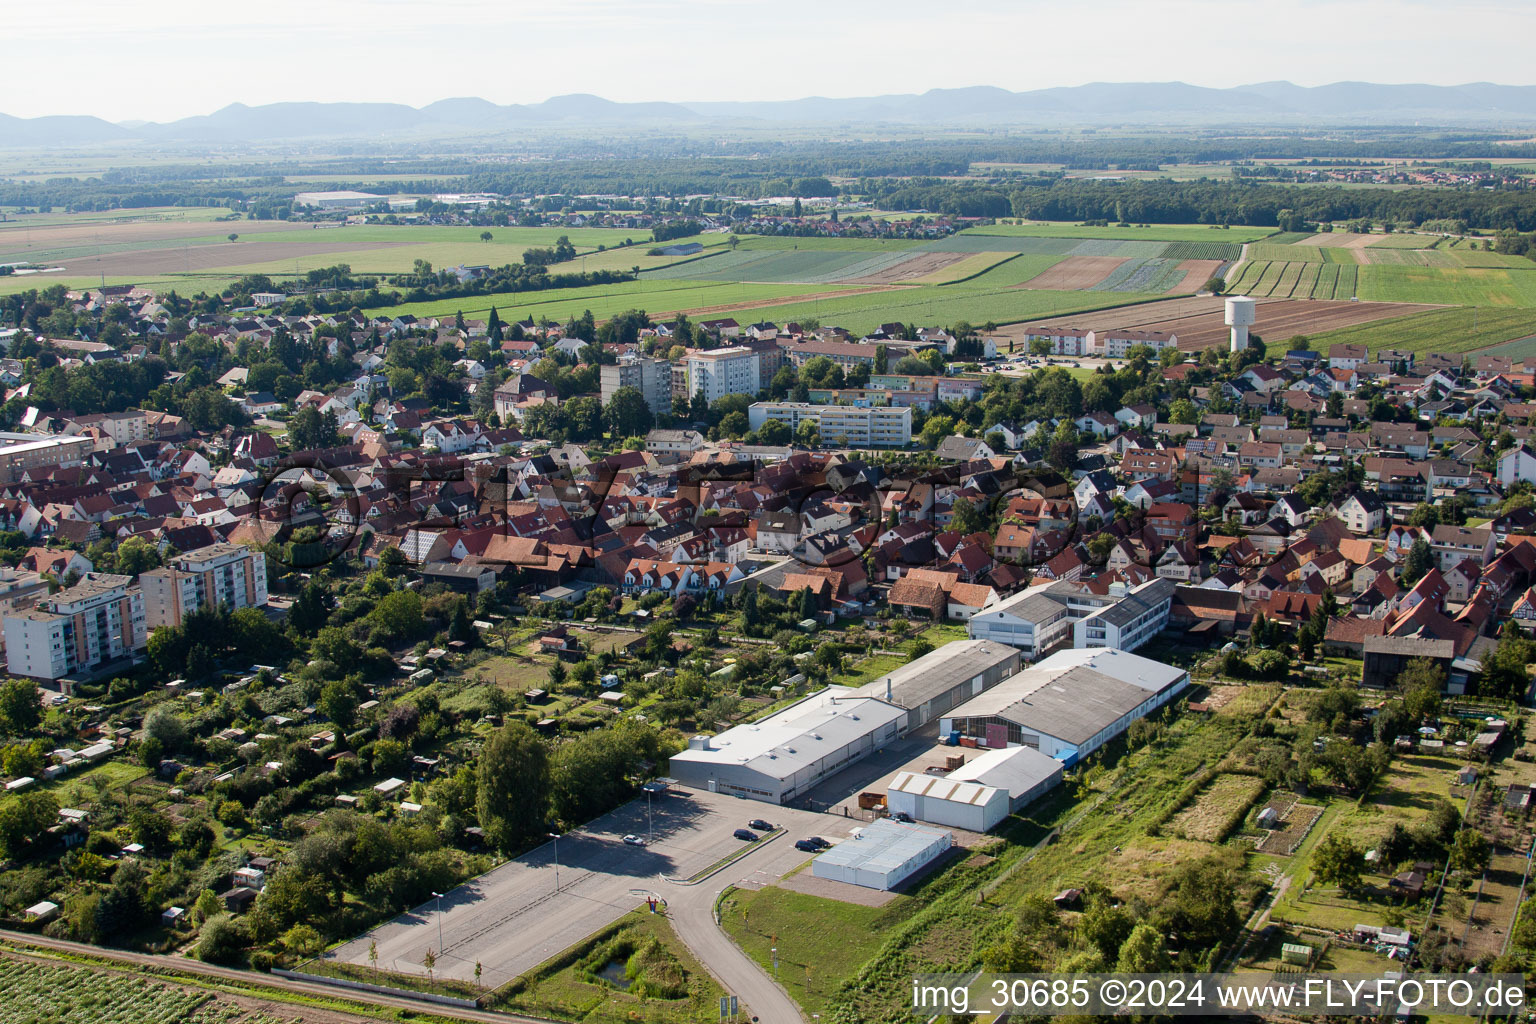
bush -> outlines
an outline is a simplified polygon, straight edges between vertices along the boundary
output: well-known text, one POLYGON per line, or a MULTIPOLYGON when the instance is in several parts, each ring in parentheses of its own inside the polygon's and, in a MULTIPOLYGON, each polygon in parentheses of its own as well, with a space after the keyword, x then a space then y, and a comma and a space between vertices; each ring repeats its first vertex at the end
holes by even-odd
POLYGON ((238 962, 248 941, 244 925, 224 913, 212 918, 203 925, 195 952, 197 958, 205 962, 227 964, 238 962))

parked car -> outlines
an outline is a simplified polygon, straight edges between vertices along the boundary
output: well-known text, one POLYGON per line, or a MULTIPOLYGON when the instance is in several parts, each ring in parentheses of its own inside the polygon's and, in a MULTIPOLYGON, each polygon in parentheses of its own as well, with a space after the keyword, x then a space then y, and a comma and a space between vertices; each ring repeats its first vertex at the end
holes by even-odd
POLYGON ((626 845, 637 846, 644 846, 645 842, 641 837, 631 834, 623 835, 623 841, 626 845))
POLYGON ((735 838, 745 841, 757 841, 759 837, 753 832, 747 829, 741 828, 735 830, 733 834, 735 838))
POLYGON ((816 845, 819 848, 829 848, 832 844, 823 838, 818 836, 810 836, 806 841, 816 845))
POLYGON ((904 823, 914 823, 915 819, 910 815, 905 812, 895 812, 892 816, 894 820, 904 823))
POLYGON ((795 844, 795 849, 807 852, 819 852, 822 847, 808 839, 797 840, 795 844))
POLYGON ((749 827, 761 831, 769 831, 773 830, 774 826, 762 818, 754 819, 749 822, 749 827))

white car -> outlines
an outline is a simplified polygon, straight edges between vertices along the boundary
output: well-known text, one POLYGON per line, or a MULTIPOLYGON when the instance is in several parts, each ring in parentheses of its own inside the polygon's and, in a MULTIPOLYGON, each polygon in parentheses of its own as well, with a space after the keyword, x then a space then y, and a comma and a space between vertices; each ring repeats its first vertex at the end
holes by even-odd
POLYGON ((645 841, 639 836, 631 834, 626 834, 622 840, 626 845, 637 846, 641 846, 645 845, 645 841))

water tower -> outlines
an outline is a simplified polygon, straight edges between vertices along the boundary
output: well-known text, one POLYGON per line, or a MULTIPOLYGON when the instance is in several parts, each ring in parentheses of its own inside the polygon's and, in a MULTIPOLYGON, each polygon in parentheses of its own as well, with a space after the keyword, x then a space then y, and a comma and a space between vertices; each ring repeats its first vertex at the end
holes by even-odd
POLYGON ((1236 296, 1225 299, 1225 316, 1224 321, 1231 329, 1230 351, 1235 353, 1248 348, 1248 328, 1255 322, 1256 304, 1253 298, 1245 296, 1236 296))

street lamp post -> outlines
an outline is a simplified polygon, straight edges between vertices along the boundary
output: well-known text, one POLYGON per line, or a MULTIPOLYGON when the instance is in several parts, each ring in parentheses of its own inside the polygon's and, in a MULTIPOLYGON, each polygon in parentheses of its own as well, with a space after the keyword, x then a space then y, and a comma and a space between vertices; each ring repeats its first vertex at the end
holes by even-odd
POLYGON ((555 889, 557 893, 560 889, 559 878, 558 843, 559 834, 555 833, 546 833, 553 841, 553 854, 555 874, 555 889))
POLYGON ((648 790, 646 791, 647 803, 647 818, 648 824, 647 843, 649 846, 653 839, 652 804, 652 793, 648 790))
POLYGON ((439 940, 438 949, 440 955, 443 951, 442 933, 441 920, 441 902, 442 894, 434 891, 432 894, 436 900, 436 911, 439 936, 439 940))

